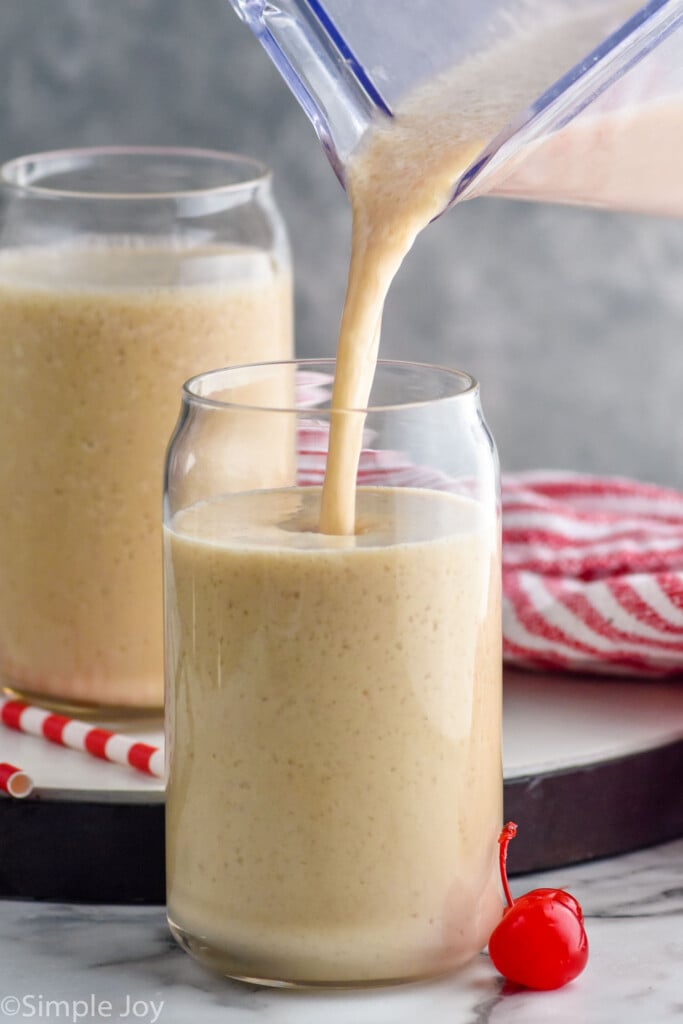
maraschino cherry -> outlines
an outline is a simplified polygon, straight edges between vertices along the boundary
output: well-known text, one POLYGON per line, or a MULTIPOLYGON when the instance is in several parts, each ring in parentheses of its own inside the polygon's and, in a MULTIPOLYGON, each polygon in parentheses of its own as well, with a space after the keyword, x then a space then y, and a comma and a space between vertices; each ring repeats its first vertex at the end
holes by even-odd
POLYGON ((504 826, 499 838, 499 863, 504 894, 507 902, 503 917, 492 933, 489 942, 489 954, 497 970, 509 981, 531 989, 544 990, 556 989, 570 982, 582 972, 588 959, 588 944, 581 907, 576 899, 564 890, 548 888, 535 889, 516 899, 512 899, 508 883, 506 866, 508 845, 517 832, 517 825, 511 821, 504 826))

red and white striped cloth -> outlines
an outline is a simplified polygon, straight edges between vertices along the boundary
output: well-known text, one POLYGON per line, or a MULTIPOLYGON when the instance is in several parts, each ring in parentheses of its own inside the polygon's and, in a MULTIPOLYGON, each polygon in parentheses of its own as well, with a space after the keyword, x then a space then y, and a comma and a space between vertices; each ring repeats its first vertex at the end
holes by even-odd
POLYGON ((565 472, 529 472, 504 476, 502 485, 503 507, 503 607, 504 655, 508 662, 523 666, 579 671, 647 675, 683 675, 683 494, 673 490, 618 477, 601 477, 565 472))

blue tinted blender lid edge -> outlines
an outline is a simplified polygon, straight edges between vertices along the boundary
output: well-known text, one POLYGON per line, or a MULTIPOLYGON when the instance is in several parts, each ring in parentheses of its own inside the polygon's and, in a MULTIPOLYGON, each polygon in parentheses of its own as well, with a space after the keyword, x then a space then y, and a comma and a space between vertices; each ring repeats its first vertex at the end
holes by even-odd
MULTIPOLYGON (((298 15, 299 42, 303 41, 316 56, 324 50, 332 54, 341 72, 339 86, 347 92, 348 110, 347 124, 338 127, 332 124, 323 106, 296 68, 271 27, 271 20, 275 25, 281 12, 269 8, 268 0, 229 0, 237 14, 250 28, 268 54, 308 117, 339 181, 345 188, 345 163, 353 148, 376 115, 392 116, 390 108, 366 71, 319 0, 289 0, 298 15), (347 152, 340 152, 340 141, 345 131, 352 140, 352 144, 344 147, 347 152)), ((320 66, 319 93, 322 98, 325 82, 321 61, 312 60, 307 67, 320 66)))
POLYGON ((379 91, 355 55, 330 16, 323 8, 320 0, 308 0, 309 5, 334 44, 341 57, 353 74, 361 88, 374 106, 385 114, 391 116, 392 112, 379 91))

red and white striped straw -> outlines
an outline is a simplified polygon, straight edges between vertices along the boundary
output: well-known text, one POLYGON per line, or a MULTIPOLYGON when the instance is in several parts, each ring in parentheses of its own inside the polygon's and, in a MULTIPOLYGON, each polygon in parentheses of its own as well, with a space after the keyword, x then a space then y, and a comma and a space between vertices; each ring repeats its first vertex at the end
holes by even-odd
POLYGON ((0 790, 15 798, 23 798, 29 795, 33 789, 33 782, 29 775, 20 768, 8 763, 0 763, 0 790))
POLYGON ((0 698, 0 722, 10 728, 45 739, 55 744, 86 753, 103 760, 134 768, 139 771, 160 778, 164 778, 164 755, 160 748, 137 741, 133 738, 75 720, 20 701, 0 698))

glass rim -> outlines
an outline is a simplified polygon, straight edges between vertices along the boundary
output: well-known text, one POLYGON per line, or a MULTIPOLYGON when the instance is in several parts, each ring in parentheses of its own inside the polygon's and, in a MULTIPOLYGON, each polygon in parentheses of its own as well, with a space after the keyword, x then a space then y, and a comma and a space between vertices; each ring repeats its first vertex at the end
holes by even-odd
POLYGON ((229 194, 255 188, 268 182, 272 176, 270 168, 261 160, 241 153, 197 147, 137 145, 110 145, 106 146, 79 147, 26 154, 0 164, 0 185, 36 196, 74 199, 155 201, 169 199, 229 194), (239 164, 250 171, 240 180, 212 186, 144 192, 74 188, 59 186, 40 185, 40 180, 21 180, 21 172, 32 166, 36 169, 60 164, 66 170, 69 161, 83 160, 116 156, 182 158, 194 160, 199 164, 211 161, 234 166, 239 164))
POLYGON ((316 368, 334 374, 336 366, 336 358, 322 358, 276 360, 238 364, 205 371, 190 378, 181 387, 183 402, 195 406, 214 409, 226 409, 295 415, 310 414, 328 416, 335 411, 364 414, 396 411, 435 405, 444 402, 467 399, 478 396, 480 389, 479 381, 467 371, 442 365, 408 360, 378 359, 376 368, 425 370, 460 381, 464 386, 459 390, 448 394, 385 404, 375 404, 360 408, 346 408, 338 410, 306 406, 281 406, 259 405, 215 398, 199 394, 195 389, 201 382, 225 375, 231 376, 245 370, 272 367, 296 367, 310 371, 316 368))

